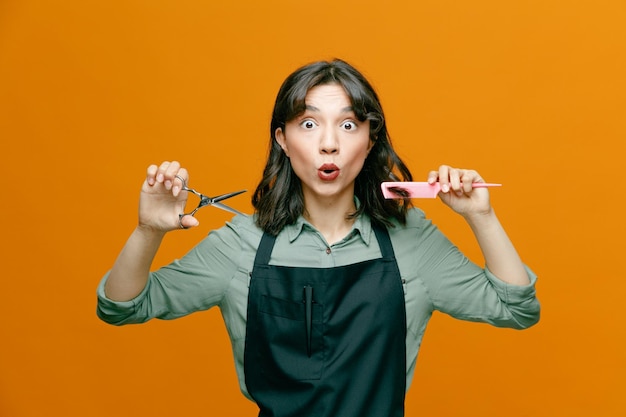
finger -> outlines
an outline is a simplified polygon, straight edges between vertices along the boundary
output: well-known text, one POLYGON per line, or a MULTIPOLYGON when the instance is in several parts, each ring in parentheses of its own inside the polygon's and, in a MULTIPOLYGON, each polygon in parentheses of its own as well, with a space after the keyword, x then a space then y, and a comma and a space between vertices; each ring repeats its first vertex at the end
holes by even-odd
POLYGON ((167 168, 164 173, 164 185, 166 189, 167 190, 171 190, 173 185, 173 181, 175 180, 175 176, 178 172, 180 169, 180 163, 176 161, 171 161, 173 162, 170 162, 167 168))
POLYGON ((181 190, 188 184, 189 178, 187 170, 184 168, 180 168, 180 170, 176 173, 173 181, 172 192, 174 196, 178 196, 181 190))
POLYGON ((473 183, 478 182, 484 182, 480 177, 476 171, 472 170, 466 170, 461 177, 462 187, 463 191, 467 194, 471 193, 473 190, 473 183))
POLYGON ((148 167, 146 175, 146 179, 147 183, 151 186, 155 184, 156 180, 157 171, 158 169, 157 165, 153 164, 148 167))
POLYGON ((193 227, 195 227, 199 225, 199 221, 194 217, 190 215, 181 215, 179 218, 179 224, 181 229, 187 229, 193 227))
POLYGON ((156 181, 159 183, 163 183, 165 180, 165 174, 171 162, 167 161, 163 161, 159 167, 158 167, 156 175, 156 181))
POLYGON ((177 174, 181 167, 179 162, 177 161, 171 161, 168 166, 164 173, 165 180, 168 181, 173 181, 175 177, 176 173, 177 174))
POLYGON ((427 181, 429 184, 433 184, 436 182, 437 182, 439 175, 438 171, 431 170, 433 171, 429 171, 427 179, 427 181))
POLYGON ((447 193, 450 189, 450 181, 449 177, 450 173, 450 167, 446 165, 441 165, 439 168, 439 182, 441 186, 441 190, 443 193, 447 193))
POLYGON ((463 170, 454 168, 450 170, 450 187, 457 195, 461 195, 462 193, 461 182, 461 177, 463 173, 463 170))

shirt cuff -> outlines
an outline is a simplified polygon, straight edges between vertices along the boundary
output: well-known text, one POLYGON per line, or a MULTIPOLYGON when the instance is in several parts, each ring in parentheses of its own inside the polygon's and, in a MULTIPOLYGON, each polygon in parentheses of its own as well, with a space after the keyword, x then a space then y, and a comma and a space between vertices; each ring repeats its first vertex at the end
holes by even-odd
POLYGON ((136 307, 140 300, 146 296, 149 286, 149 281, 141 292, 133 299, 126 301, 116 301, 107 297, 105 291, 105 285, 110 273, 110 271, 105 274, 97 288, 97 297, 98 301, 97 306, 97 316, 107 323, 117 325, 129 322, 128 318, 136 312, 136 307))

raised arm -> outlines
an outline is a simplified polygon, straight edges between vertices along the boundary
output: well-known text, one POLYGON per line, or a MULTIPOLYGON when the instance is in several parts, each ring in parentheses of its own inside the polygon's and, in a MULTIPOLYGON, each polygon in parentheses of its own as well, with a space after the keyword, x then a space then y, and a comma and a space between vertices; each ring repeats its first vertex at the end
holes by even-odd
POLYGON ((181 191, 182 183, 177 175, 188 182, 188 173, 177 161, 172 162, 163 162, 160 166, 152 165, 148 168, 146 178, 141 189, 138 220, 137 226, 130 236, 117 258, 105 284, 105 292, 108 298, 115 301, 127 301, 136 297, 144 288, 148 279, 152 262, 164 237, 167 232, 181 228, 181 224, 185 227, 198 226, 198 222, 193 216, 184 216, 179 223, 179 214, 183 213, 187 197, 187 191, 181 191))
POLYGON ((485 182, 476 171, 472 170, 453 168, 443 164, 437 171, 431 171, 428 176, 428 183, 439 181, 442 189, 439 196, 443 202, 456 212, 464 217, 473 231, 485 259, 486 265, 493 274, 504 282, 515 285, 526 285, 530 283, 526 270, 517 252, 497 217, 490 203, 489 194, 487 188, 472 188, 472 182, 485 182))

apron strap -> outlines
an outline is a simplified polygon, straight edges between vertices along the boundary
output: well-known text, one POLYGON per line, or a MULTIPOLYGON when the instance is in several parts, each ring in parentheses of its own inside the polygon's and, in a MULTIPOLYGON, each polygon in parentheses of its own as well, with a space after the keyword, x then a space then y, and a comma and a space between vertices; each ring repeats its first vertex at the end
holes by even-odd
POLYGON ((383 259, 390 260, 395 260, 395 255, 389 234, 387 228, 383 226, 371 224, 377 238, 382 256, 383 259))
POLYGON ((255 258, 254 265, 268 265, 274 245, 277 237, 265 232, 264 232, 259 245, 255 258))

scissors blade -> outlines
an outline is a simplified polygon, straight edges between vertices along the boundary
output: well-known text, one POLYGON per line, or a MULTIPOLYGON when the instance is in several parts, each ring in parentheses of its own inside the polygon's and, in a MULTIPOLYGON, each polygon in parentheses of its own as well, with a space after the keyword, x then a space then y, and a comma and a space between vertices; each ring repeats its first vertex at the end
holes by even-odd
POLYGON ((219 202, 212 202, 211 205, 217 208, 236 214, 244 215, 245 214, 224 204, 219 202))
POLYGON ((242 193, 246 192, 248 190, 241 190, 233 192, 224 194, 214 197, 211 198, 212 202, 214 203, 233 197, 242 193))

